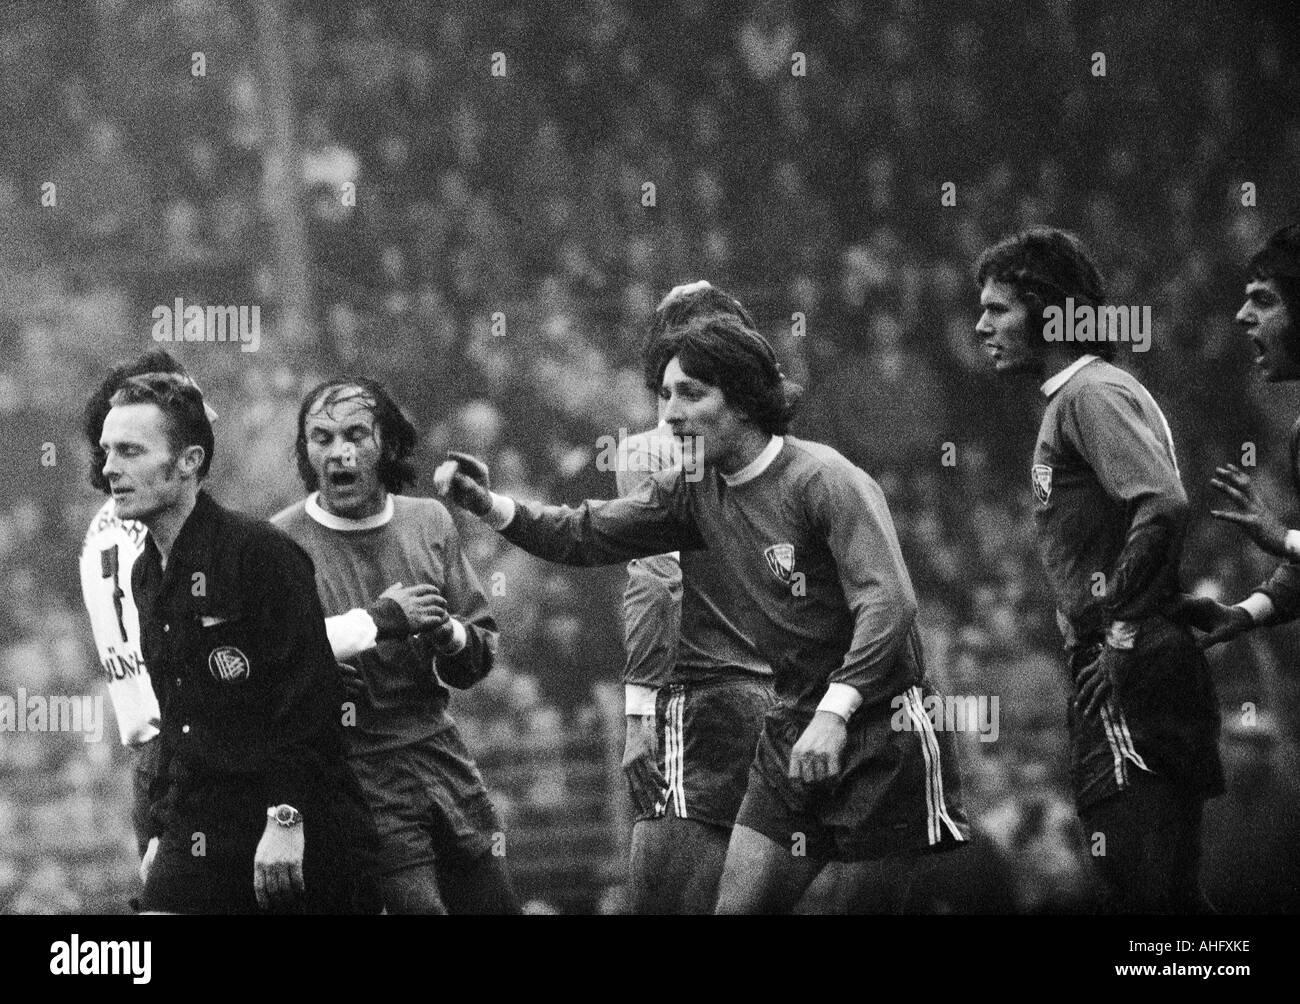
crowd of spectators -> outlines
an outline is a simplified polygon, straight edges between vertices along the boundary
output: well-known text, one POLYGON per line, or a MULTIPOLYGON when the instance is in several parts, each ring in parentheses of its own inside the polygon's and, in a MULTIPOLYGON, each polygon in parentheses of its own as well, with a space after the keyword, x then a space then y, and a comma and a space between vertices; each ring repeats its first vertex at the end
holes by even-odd
MULTIPOLYGON (((85 483, 77 418, 81 401, 109 363, 148 348, 154 303, 265 303, 259 352, 216 343, 175 347, 220 413, 211 488, 225 502, 266 517, 301 494, 289 461, 297 402, 306 388, 335 371, 360 372, 387 382, 424 430, 423 484, 447 446, 485 456, 504 490, 559 502, 610 495, 614 477, 596 465, 599 438, 654 423, 637 358, 649 310, 672 284, 707 277, 742 298, 807 394, 796 434, 830 443, 877 478, 888 496, 920 600, 928 662, 947 692, 1000 697, 1000 740, 965 743, 967 796, 985 860, 1010 874, 1009 910, 1071 909, 1086 901, 1086 864, 1063 775, 1065 682, 1050 604, 1034 551, 1027 466, 1037 422, 1037 388, 997 385, 973 334, 977 306, 968 267, 983 245, 1034 221, 1077 230, 1103 263, 1113 302, 1153 307, 1152 351, 1120 354, 1166 409, 1197 518, 1184 562, 1187 584, 1234 597, 1261 578, 1269 563, 1207 517, 1211 470, 1255 442, 1265 492, 1293 509, 1281 448, 1296 397, 1258 386, 1232 322, 1249 253, 1285 216, 1300 161, 1294 45, 1262 11, 1177 11, 1174 6, 1104 2, 1085 24, 1072 4, 1003 1, 979 12, 955 0, 634 4, 627 0, 592 0, 555 10, 488 0, 468 5, 289 2, 255 26, 242 6, 202 0, 96 6, 72 26, 35 6, 0 28, 0 90, 16 124, 0 142, 0 347, 0 438, 6 471, 0 511, 0 691, 95 692, 94 658, 77 591, 74 560, 96 499, 85 483), (278 254, 267 193, 287 168, 302 191, 304 259, 315 306, 308 342, 276 337, 278 254), (297 161, 286 166, 269 106, 282 88, 293 95, 297 161), (268 73, 266 32, 276 32, 289 62, 268 73), (41 203, 43 182, 57 183, 57 205, 41 203)), ((503 664, 491 695, 465 704, 466 732, 484 749, 591 723, 593 683, 616 679, 621 665, 620 569, 575 573, 537 562, 469 525, 470 552, 502 626, 503 664)), ((108 909, 130 876, 126 774, 112 745, 1 735, 0 832, 0 911, 108 909)), ((1211 822, 1211 891, 1241 910, 1271 906, 1267 849, 1248 877, 1215 868, 1245 824, 1256 848, 1289 823, 1246 811, 1293 774, 1300 696, 1293 677, 1295 634, 1284 630, 1216 657, 1233 791, 1211 822)), ((934 893, 932 908, 981 908, 934 893)))

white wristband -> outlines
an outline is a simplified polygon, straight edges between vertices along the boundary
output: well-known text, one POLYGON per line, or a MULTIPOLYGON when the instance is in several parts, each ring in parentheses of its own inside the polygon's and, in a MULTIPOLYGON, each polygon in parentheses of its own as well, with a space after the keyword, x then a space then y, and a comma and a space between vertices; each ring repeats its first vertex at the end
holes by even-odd
POLYGON ((1275 606, 1270 597, 1263 593, 1256 592, 1235 606, 1245 609, 1255 624, 1263 623, 1271 619, 1275 612, 1275 606))
POLYGON ((1289 556, 1294 560, 1300 560, 1300 530, 1288 530, 1285 537, 1285 548, 1289 556))
POLYGON ((650 687, 645 685, 628 683, 625 687, 625 716, 654 716, 656 711, 657 688, 650 687))
POLYGON ((374 620, 365 609, 355 608, 343 614, 325 618, 326 631, 335 660, 345 660, 375 647, 378 633, 374 620))
POLYGON ((852 715, 861 704, 863 699, 861 693, 852 685, 834 682, 828 685, 828 690, 817 707, 817 711, 827 711, 837 715, 848 722, 852 715))

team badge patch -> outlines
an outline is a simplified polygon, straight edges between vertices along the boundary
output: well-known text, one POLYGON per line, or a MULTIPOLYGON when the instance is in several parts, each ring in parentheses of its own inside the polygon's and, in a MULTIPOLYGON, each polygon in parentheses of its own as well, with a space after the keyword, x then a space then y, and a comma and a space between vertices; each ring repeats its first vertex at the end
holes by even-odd
POLYGON ((237 682, 248 678, 250 671, 250 662, 241 650, 233 646, 221 646, 211 651, 208 658, 209 669, 214 678, 221 682, 237 682))
POLYGON ((794 548, 792 544, 786 543, 769 546, 764 553, 767 563, 774 574, 783 582, 790 582, 794 567, 794 548))
POLYGON ((1041 504, 1047 505, 1049 501, 1052 487, 1052 467, 1041 464, 1036 464, 1032 466, 1031 477, 1034 494, 1041 504))

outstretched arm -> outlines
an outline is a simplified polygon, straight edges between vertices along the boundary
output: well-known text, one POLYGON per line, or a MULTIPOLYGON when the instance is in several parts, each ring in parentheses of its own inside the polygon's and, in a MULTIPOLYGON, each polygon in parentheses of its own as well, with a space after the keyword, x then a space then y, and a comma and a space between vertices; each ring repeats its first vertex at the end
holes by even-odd
POLYGON ((668 472, 650 480, 631 497, 605 501, 587 501, 576 507, 521 503, 491 491, 487 466, 469 455, 452 452, 434 474, 435 491, 443 498, 471 512, 526 552, 557 563, 580 566, 612 564, 680 549, 699 549, 705 546, 689 514, 689 503, 677 472, 668 472))

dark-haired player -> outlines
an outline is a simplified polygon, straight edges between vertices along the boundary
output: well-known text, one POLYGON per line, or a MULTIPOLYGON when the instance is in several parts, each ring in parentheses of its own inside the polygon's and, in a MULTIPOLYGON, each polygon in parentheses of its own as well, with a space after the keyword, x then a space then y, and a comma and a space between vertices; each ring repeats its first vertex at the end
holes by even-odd
POLYGON ((1072 298, 1076 306, 1102 307, 1105 295, 1102 278, 1079 239, 1063 231, 1039 226, 1007 238, 982 252, 975 268, 982 312, 976 328, 998 374, 1039 379, 1047 402, 1030 471, 1040 553, 1056 598, 1076 695, 1069 710, 1071 773, 1077 803, 1112 910, 1126 912, 1197 912, 1205 907, 1198 880, 1203 801, 1224 791, 1218 750, 1219 714, 1208 666, 1190 633, 1169 618, 1178 595, 1178 567, 1189 513, 1169 427, 1153 398, 1131 374, 1111 364, 1114 341, 1046 340, 1045 313, 1072 298))
POLYGON ((130 376, 114 393, 102 425, 103 473, 111 489, 118 518, 143 522, 149 532, 131 573, 144 656, 160 703, 160 766, 151 794, 150 831, 141 908, 150 913, 252 913, 261 910, 318 913, 380 912, 381 902, 375 863, 377 840, 362 793, 346 761, 343 733, 338 716, 342 693, 315 589, 310 561, 300 548, 269 524, 225 509, 199 488, 213 458, 213 435, 200 393, 189 380, 171 372, 130 376))
MULTIPOLYGON (((1204 648, 1223 642, 1254 628, 1291 622, 1300 615, 1300 530, 1288 529, 1256 492, 1248 475, 1234 464, 1219 467, 1212 485, 1226 496, 1233 508, 1211 511, 1214 517, 1238 525, 1261 549, 1283 560, 1270 578, 1239 603, 1229 606, 1207 597, 1186 597, 1180 609, 1185 620, 1208 634, 1200 640, 1204 648)), ((1249 260, 1244 301, 1235 319, 1254 347, 1256 365, 1266 383, 1300 381, 1300 224, 1279 228, 1249 260)), ((1290 475, 1296 491, 1300 496, 1300 418, 1292 428, 1289 446, 1290 475)))
MULTIPOLYGON (((158 703, 140 647, 139 620, 130 585, 131 571, 144 543, 147 530, 141 522, 120 519, 104 471, 105 456, 100 440, 104 420, 111 408, 110 399, 127 378, 147 373, 175 373, 185 377, 184 367, 166 351, 157 348, 111 370, 85 405, 83 428, 90 451, 89 479, 92 486, 109 497, 93 518, 84 541, 79 563, 83 600, 123 743, 135 753, 132 822, 142 859, 149 843, 148 792, 155 774, 160 745, 156 740, 160 715, 158 703)), ((207 408, 209 421, 215 420, 217 413, 207 408)))
POLYGON ((380 835, 385 905, 391 913, 511 913, 519 910, 505 866, 503 827, 489 799, 478 769, 447 709, 449 685, 466 688, 486 676, 494 662, 498 631, 476 576, 463 553, 456 525, 440 502, 399 494, 416 476, 411 457, 418 441, 415 429, 380 383, 348 377, 320 384, 306 395, 299 410, 296 440, 298 471, 309 496, 272 519, 312 557, 321 601, 334 626, 331 639, 355 710, 347 731, 350 762, 368 797, 380 835))
POLYGON ((922 706, 928 692, 917 627, 915 598, 884 497, 873 480, 831 448, 786 436, 796 397, 765 338, 734 317, 718 315, 667 331, 648 346, 645 359, 665 401, 665 418, 687 453, 681 466, 654 474, 634 496, 570 508, 520 503, 489 491, 487 468, 472 457, 455 453, 435 473, 436 488, 529 552, 565 564, 595 566, 680 549, 683 581, 701 576, 728 581, 734 615, 774 669, 778 705, 767 715, 729 846, 716 909, 721 912, 788 912, 829 860, 855 863, 843 872, 846 882, 877 883, 885 870, 905 871, 916 853, 959 846, 968 839, 960 800, 955 747, 947 733, 936 733, 922 706), (890 728, 897 697, 909 714, 911 729, 890 728))
MULTIPOLYGON (((746 789, 748 772, 766 714, 775 702, 771 669, 738 624, 728 579, 717 575, 694 575, 683 581, 678 552, 631 560, 623 607, 627 656, 625 676, 627 726, 624 766, 636 814, 630 851, 631 911, 635 913, 711 913, 714 907, 732 827, 746 789)), ((666 421, 630 437, 622 444, 616 471, 619 495, 632 495, 651 475, 681 462, 680 448, 666 421)), ((673 288, 660 304, 651 321, 651 338, 697 317, 731 314, 753 327, 749 314, 733 296, 703 281, 673 288)), ((657 376, 651 376, 650 388, 658 398, 657 376)))

